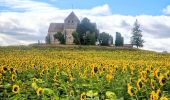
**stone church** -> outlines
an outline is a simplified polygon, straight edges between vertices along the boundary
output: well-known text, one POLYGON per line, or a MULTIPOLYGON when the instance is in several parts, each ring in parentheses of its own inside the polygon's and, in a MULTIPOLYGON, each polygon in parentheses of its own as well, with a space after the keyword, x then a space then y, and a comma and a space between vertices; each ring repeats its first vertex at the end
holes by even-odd
POLYGON ((58 32, 62 32, 60 33, 64 34, 65 40, 66 40, 66 44, 73 44, 73 38, 72 33, 76 31, 77 26, 80 22, 80 21, 77 16, 76 16, 74 12, 71 12, 68 16, 64 21, 64 23, 51 23, 49 27, 47 37, 45 37, 49 39, 49 43, 52 44, 59 44, 59 41, 58 40, 54 38, 54 34, 58 32))

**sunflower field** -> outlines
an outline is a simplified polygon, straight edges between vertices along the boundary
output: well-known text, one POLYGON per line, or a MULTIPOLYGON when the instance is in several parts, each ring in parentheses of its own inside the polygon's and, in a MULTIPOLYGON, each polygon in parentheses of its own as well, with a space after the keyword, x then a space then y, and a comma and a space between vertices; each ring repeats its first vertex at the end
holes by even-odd
POLYGON ((0 99, 5 100, 166 100, 170 99, 170 54, 166 53, 159 53, 148 51, 132 49, 97 49, 93 48, 89 49, 85 48, 58 48, 36 47, 26 47, 0 47, 0 99))

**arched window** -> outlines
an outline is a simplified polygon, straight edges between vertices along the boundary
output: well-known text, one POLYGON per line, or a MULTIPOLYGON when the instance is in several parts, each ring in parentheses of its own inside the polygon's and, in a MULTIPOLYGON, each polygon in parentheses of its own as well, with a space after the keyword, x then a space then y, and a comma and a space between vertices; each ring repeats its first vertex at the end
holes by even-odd
POLYGON ((73 19, 72 22, 73 24, 73 19))
POLYGON ((70 23, 70 20, 67 22, 70 23))

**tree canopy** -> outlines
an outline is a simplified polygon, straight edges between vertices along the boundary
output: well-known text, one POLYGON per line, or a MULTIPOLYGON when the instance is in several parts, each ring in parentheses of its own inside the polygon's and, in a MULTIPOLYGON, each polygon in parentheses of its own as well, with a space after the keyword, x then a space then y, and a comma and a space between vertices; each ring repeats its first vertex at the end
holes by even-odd
POLYGON ((138 20, 136 20, 134 24, 134 26, 132 30, 131 44, 134 45, 138 48, 139 47, 143 47, 144 40, 142 38, 143 34, 142 36, 142 30, 140 28, 140 23, 139 25, 138 20))
POLYGON ((123 46, 124 42, 124 38, 120 35, 122 34, 118 32, 116 32, 116 35, 115 46, 123 46))
POLYGON ((103 32, 99 34, 99 41, 100 45, 105 46, 107 46, 113 43, 112 40, 113 42, 113 37, 107 33, 103 32))
POLYGON ((65 39, 64 34, 60 33, 62 32, 56 32, 58 33, 54 34, 54 38, 58 39, 59 42, 60 40, 60 44, 65 44, 65 39))
POLYGON ((84 18, 80 23, 81 24, 78 24, 76 31, 78 33, 78 37, 80 42, 80 44, 84 45, 88 45, 89 43, 86 42, 90 42, 88 41, 86 40, 88 39, 92 39, 91 42, 93 41, 93 43, 90 43, 91 44, 95 44, 94 40, 97 41, 98 36, 99 32, 97 28, 95 23, 91 23, 89 19, 88 18, 84 18))

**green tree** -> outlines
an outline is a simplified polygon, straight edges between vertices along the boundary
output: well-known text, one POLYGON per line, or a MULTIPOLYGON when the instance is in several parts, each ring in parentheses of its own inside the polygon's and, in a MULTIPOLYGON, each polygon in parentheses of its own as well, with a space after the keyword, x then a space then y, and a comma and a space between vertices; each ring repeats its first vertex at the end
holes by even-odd
POLYGON ((113 37, 107 33, 103 32, 99 34, 99 41, 100 45, 105 46, 107 46, 111 44, 112 42, 113 44, 112 39, 113 41, 113 37))
POLYGON ((73 32, 72 34, 73 38, 73 43, 77 44, 78 46, 80 43, 80 39, 79 41, 78 33, 77 32, 73 32))
POLYGON ((59 42, 60 40, 60 44, 65 44, 65 39, 64 34, 60 33, 62 32, 56 32, 58 33, 54 34, 54 38, 58 39, 59 42))
POLYGON ((142 47, 143 47, 144 40, 142 38, 142 30, 140 29, 140 25, 137 20, 136 20, 134 24, 134 26, 132 30, 131 44, 136 46, 137 48, 142 47))
POLYGON ((124 42, 124 38, 120 35, 122 34, 118 32, 116 32, 116 35, 115 46, 123 46, 124 42))
POLYGON ((46 43, 46 44, 50 44, 50 36, 48 34, 45 39, 46 43))
POLYGON ((87 31, 86 34, 84 41, 85 39, 85 45, 95 45, 95 34, 93 33, 89 33, 91 32, 87 31))
POLYGON ((80 44, 85 45, 89 43, 86 43, 85 38, 86 40, 85 36, 86 38, 86 33, 88 32, 96 34, 95 35, 95 41, 97 41, 99 32, 97 28, 95 23, 91 23, 89 19, 88 18, 84 18, 81 22, 82 23, 78 24, 76 31, 78 33, 79 41, 80 39, 80 44))

